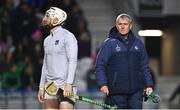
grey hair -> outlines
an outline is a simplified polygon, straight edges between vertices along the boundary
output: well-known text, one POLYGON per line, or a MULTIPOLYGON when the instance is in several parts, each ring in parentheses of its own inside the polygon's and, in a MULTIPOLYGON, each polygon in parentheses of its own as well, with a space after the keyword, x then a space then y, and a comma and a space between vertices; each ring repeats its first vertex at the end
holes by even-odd
POLYGON ((123 18, 128 18, 130 23, 132 23, 132 21, 131 16, 125 13, 123 13, 119 15, 118 16, 116 19, 116 23, 120 18, 125 19, 123 18))

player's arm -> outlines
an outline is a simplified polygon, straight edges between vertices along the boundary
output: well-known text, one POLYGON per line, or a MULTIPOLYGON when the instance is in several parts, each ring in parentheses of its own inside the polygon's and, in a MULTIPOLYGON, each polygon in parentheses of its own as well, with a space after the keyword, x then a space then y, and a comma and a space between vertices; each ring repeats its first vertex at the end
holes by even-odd
POLYGON ((75 73, 77 65, 77 58, 78 50, 77 41, 74 35, 70 34, 70 35, 65 38, 67 38, 65 42, 66 44, 65 46, 67 54, 68 60, 68 74, 65 87, 64 90, 65 91, 64 94, 66 96, 68 96, 72 94, 72 84, 74 83, 75 73))
MULTIPOLYGON (((41 70, 41 79, 40 79, 40 84, 39 84, 39 93, 38 93, 38 98, 41 103, 43 103, 44 102, 44 93, 46 92, 44 91, 44 86, 46 81, 46 75, 47 75, 47 72, 49 72, 47 71, 47 67, 46 67, 46 55, 44 51, 44 59, 43 59, 43 66, 42 66, 42 70, 41 70)), ((45 50, 44 50, 45 51, 45 50)))

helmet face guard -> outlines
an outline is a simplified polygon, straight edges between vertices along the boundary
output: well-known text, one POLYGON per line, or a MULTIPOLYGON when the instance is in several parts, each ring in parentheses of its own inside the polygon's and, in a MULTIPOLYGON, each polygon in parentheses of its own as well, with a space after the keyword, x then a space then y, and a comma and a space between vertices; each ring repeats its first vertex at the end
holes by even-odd
POLYGON ((52 20, 51 23, 51 24, 53 27, 57 25, 59 25, 67 19, 67 15, 66 12, 56 7, 51 7, 50 9, 46 11, 46 15, 52 20))

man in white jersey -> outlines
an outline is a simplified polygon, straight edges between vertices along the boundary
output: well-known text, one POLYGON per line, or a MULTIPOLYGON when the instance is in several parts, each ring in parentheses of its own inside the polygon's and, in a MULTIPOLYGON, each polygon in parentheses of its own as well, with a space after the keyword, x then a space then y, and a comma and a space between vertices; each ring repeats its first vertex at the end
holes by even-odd
POLYGON ((77 54, 78 52, 77 41, 75 37, 72 33, 65 29, 61 27, 62 23, 67 19, 67 13, 62 10, 56 7, 51 7, 50 9, 46 11, 45 15, 42 22, 45 29, 49 30, 50 34, 44 41, 44 59, 42 68, 41 79, 40 83, 39 88, 38 98, 40 102, 44 104, 45 109, 73 109, 74 107, 74 100, 73 100, 67 97, 70 96, 76 92, 76 91, 73 85, 74 85, 75 72, 77 64, 77 54), (45 91, 45 85, 49 80, 54 82, 58 87, 64 90, 62 94, 53 95, 53 96, 48 94, 45 91), (59 95, 65 96, 63 97, 59 97, 59 95))

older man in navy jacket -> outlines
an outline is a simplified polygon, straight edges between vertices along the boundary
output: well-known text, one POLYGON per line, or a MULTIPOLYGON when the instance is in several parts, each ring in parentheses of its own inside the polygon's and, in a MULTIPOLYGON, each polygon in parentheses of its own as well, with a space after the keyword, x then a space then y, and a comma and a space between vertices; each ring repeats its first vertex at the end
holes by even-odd
POLYGON ((114 27, 110 30, 109 36, 102 45, 99 52, 97 59, 96 66, 96 73, 97 83, 100 88, 100 91, 108 96, 107 98, 108 102, 111 102, 111 104, 115 105, 120 109, 124 108, 129 109, 142 109, 143 95, 144 88, 146 91, 146 95, 150 95, 153 90, 152 88, 153 86, 152 78, 148 64, 148 57, 144 46, 142 42, 135 36, 134 35, 131 30, 132 26, 132 21, 130 16, 126 14, 120 14, 116 19, 116 26, 114 27))

